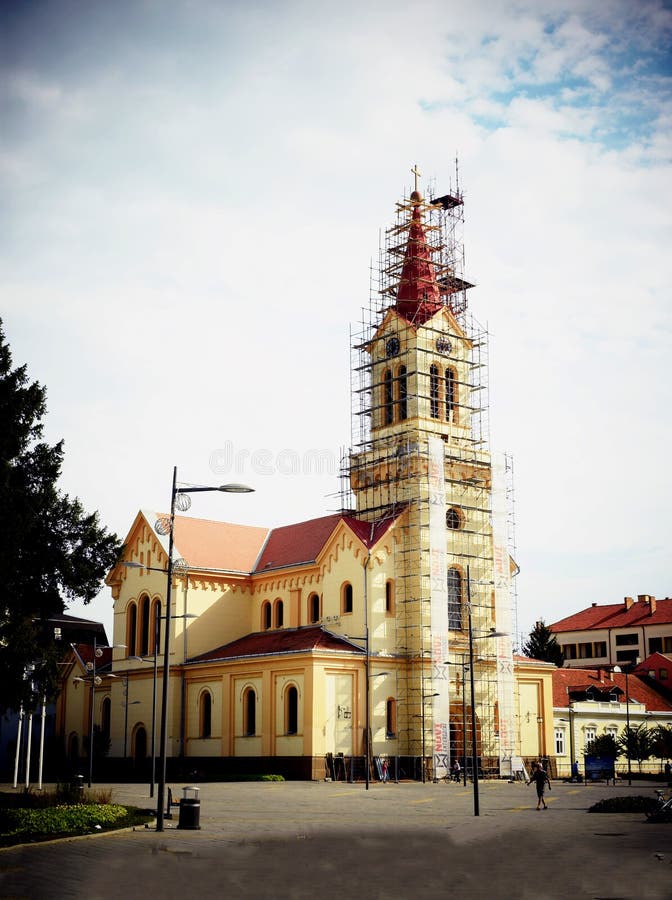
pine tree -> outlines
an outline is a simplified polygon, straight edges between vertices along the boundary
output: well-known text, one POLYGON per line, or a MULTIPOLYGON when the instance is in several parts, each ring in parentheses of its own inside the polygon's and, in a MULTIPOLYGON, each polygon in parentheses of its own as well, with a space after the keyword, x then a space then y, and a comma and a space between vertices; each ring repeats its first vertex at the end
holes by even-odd
POLYGON ((30 681, 39 686, 39 693, 53 694, 56 682, 56 649, 41 620, 64 611, 67 601, 78 598, 87 603, 97 595, 106 572, 118 556, 120 549, 119 539, 99 524, 97 514, 86 514, 78 498, 72 499, 57 489, 63 460, 63 440, 51 447, 42 440, 42 420, 46 412, 46 389, 36 382, 29 383, 26 365, 12 369, 12 356, 0 321, 0 709, 17 708, 21 701, 29 706, 34 696, 30 681), (36 663, 30 675, 27 668, 36 663))
POLYGON ((536 624, 530 633, 528 640, 524 643, 522 648, 525 656, 535 659, 553 663, 561 668, 564 663, 564 656, 555 636, 541 618, 536 624))

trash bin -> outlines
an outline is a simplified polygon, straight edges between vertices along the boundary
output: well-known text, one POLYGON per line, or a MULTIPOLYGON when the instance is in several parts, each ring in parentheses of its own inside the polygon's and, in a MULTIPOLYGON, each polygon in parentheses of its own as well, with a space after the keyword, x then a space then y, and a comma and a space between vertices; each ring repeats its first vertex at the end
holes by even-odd
POLYGON ((183 798, 180 800, 179 811, 178 829, 193 830, 200 830, 200 809, 199 788, 191 786, 183 788, 183 798), (188 794, 192 792, 192 797, 188 794))

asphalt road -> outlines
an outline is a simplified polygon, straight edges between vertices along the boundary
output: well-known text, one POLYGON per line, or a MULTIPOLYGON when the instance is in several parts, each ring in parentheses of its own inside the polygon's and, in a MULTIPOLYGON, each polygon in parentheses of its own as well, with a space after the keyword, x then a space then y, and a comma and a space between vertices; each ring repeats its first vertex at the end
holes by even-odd
MULTIPOLYGON (((200 830, 178 830, 178 809, 161 834, 150 828, 0 850, 0 898, 88 898, 230 898, 416 898, 577 898, 672 899, 672 824, 650 824, 642 814, 588 814, 588 808, 603 797, 638 794, 653 796, 654 785, 573 785, 556 782, 547 797, 549 810, 537 812, 534 787, 491 780, 480 784, 480 816, 474 817, 472 785, 401 783, 373 784, 367 792, 363 784, 290 782, 272 783, 199 784, 200 830)), ((111 785, 113 801, 151 807, 147 786, 111 785)), ((182 785, 174 784, 173 793, 179 799, 182 785)))

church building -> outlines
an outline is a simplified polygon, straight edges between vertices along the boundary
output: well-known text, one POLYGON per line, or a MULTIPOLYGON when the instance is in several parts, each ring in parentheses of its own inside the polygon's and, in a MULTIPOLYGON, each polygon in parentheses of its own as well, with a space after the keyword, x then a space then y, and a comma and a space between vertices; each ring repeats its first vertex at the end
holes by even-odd
POLYGON ((368 758, 373 778, 382 759, 406 777, 437 778, 446 774, 455 759, 469 766, 475 737, 479 768, 486 774, 511 776, 520 753, 521 682, 536 730, 535 755, 551 744, 553 731, 551 672, 529 660, 521 668, 511 649, 516 617, 513 606, 509 460, 489 452, 486 333, 471 315, 462 268, 463 199, 458 184, 447 194, 426 199, 420 192, 416 167, 414 190, 399 202, 380 249, 379 281, 352 342, 352 367, 342 378, 352 383, 352 442, 345 465, 340 511, 312 520, 270 529, 200 519, 174 515, 169 672, 164 672, 162 652, 169 544, 165 514, 139 510, 126 538, 123 557, 107 575, 114 602, 114 645, 111 674, 95 691, 95 721, 107 699, 110 757, 128 756, 139 767, 157 745, 162 679, 168 676, 167 765, 205 773, 276 773, 295 778, 339 777, 339 772, 361 777, 368 758))

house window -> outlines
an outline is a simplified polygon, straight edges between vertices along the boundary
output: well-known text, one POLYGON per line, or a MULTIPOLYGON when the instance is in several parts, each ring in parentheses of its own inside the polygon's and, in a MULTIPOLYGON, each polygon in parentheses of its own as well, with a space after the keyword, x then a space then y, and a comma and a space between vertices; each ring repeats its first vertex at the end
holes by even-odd
POLYGON ((254 736, 256 733, 256 694, 254 688, 250 687, 245 690, 243 697, 243 732, 245 736, 254 736))
POLYGON ((280 629, 283 625, 284 613, 284 605, 282 600, 278 599, 275 602, 275 627, 280 629))
POLYGON ((451 530, 459 530, 462 526, 462 519, 459 511, 455 507, 451 507, 446 514, 446 527, 451 530))
POLYGON ((445 374, 445 394, 446 420, 450 421, 455 419, 454 412, 456 404, 456 388, 455 373, 452 368, 447 368, 445 374))
POLYGON ((385 611, 387 615, 392 615, 394 612, 394 584, 393 580, 387 580, 385 586, 385 611))
POLYGON ((149 603, 149 596, 145 595, 140 599, 140 612, 139 645, 136 652, 141 656, 146 656, 149 652, 149 624, 150 616, 149 603))
POLYGON ((320 618, 320 599, 318 594, 314 593, 310 595, 308 602, 308 615, 310 623, 317 623, 320 618))
POLYGON ((668 669, 666 668, 660 668, 659 671, 659 680, 668 680, 668 669))
POLYGON ((351 584, 346 582, 343 586, 342 591, 342 610, 343 614, 349 614, 353 612, 353 589, 351 584))
POLYGON ((127 656, 135 655, 136 650, 135 649, 137 633, 137 605, 133 602, 128 606, 127 617, 127 639, 126 643, 127 647, 127 656))
POLYGON ((617 646, 629 646, 638 645, 639 639, 637 633, 627 633, 625 634, 620 634, 616 635, 615 642, 617 646))
POLYGON ((596 737, 596 726, 586 726, 585 731, 585 741, 586 745, 592 741, 594 741, 596 737))
POLYGON ((581 659, 592 658, 593 647, 592 642, 578 643, 579 657, 581 659))
POLYGON ((615 739, 617 738, 618 732, 618 727, 616 726, 607 726, 605 729, 605 734, 610 735, 615 739))
POLYGON ((396 699, 389 697, 386 702, 386 738, 390 739, 396 737, 397 729, 397 718, 396 699))
POLYGON ((462 630, 462 576, 460 570, 453 568, 449 568, 447 574, 448 630, 462 630))
POLYGON ((407 386, 407 370, 405 366, 400 366, 397 379, 398 387, 399 420, 402 421, 406 420, 408 416, 408 406, 407 399, 408 395, 407 386))
POLYGON ((656 652, 662 652, 663 646, 663 642, 662 637, 651 637, 648 642, 649 646, 649 654, 652 654, 656 652))
POLYGON ((388 425, 393 423, 393 384, 392 371, 389 369, 385 369, 383 376, 383 396, 384 418, 384 424, 388 425))
POLYGON ((596 658, 606 657, 607 653, 606 643, 604 640, 600 642, 595 642, 594 644, 593 657, 596 658))
POLYGON ((285 695, 285 734, 298 734, 298 691, 296 687, 292 685, 287 688, 285 695))
POLYGON ((435 419, 439 419, 439 368, 435 365, 430 365, 430 416, 435 419))
POLYGON ((209 691, 205 689, 200 696, 199 711, 199 733, 201 738, 207 738, 211 737, 212 730, 211 726, 212 718, 212 698, 209 691))
POLYGON ((560 728, 555 728, 555 754, 559 756, 565 756, 565 733, 564 729, 560 728))
POLYGON ((270 602, 266 601, 262 606, 262 630, 269 630, 271 627, 272 621, 271 614, 272 616, 271 606, 270 602))

